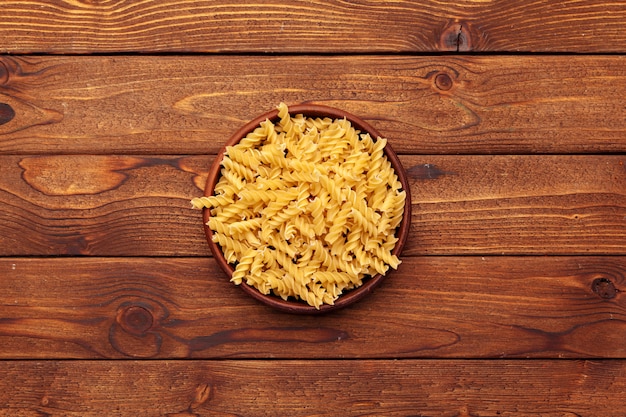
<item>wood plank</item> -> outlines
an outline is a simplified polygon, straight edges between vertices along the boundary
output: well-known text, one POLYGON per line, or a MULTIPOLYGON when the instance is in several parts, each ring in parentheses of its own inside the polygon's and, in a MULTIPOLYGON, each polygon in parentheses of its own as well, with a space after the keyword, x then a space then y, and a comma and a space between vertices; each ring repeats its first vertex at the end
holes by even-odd
POLYGON ((411 243, 407 254, 481 254, 588 254, 592 253, 621 254, 626 246, 626 170, 623 157, 585 156, 479 156, 462 158, 453 156, 408 157, 404 164, 412 181, 411 193, 414 206, 411 231, 411 243))
POLYGON ((99 358, 270 358, 297 359, 357 358, 526 358, 626 358, 626 257, 409 257, 371 295, 354 306, 323 316, 300 316, 277 312, 259 303, 230 282, 210 258, 0 258, 0 291, 3 301, 0 305, 0 357, 4 359, 99 358))
POLYGON ((237 0, 209 1, 172 0, 160 1, 73 2, 36 0, 32 1, 14 0, 4 4, 0 36, 3 41, 0 52, 13 54, 40 53, 189 52, 278 52, 285 53, 320 52, 325 53, 474 51, 479 52, 623 52, 626 38, 622 30, 622 23, 626 17, 626 9, 621 2, 601 2, 590 0, 559 1, 461 0, 453 3, 425 1, 365 2, 345 2, 336 0, 251 2, 237 0))
POLYGON ((626 403, 623 393, 626 388, 626 363, 622 361, 473 361, 456 360, 450 361, 424 360, 340 361, 324 360, 320 361, 162 361, 94 361, 0 362, 0 370, 6 377, 0 381, 0 411, 13 416, 156 416, 176 417, 207 416, 229 417, 244 416, 336 416, 339 409, 342 416, 458 416, 621 416, 626 403))
POLYGON ((228 137, 240 126, 283 101, 289 104, 309 102, 335 106, 361 116, 380 130, 400 153, 438 154, 593 153, 626 152, 626 122, 623 99, 626 94, 626 56, 425 56, 367 56, 160 56, 156 57, 138 56, 0 57, 0 153, 64 153, 200 154, 217 153, 228 137))
MULTIPOLYGON (((623 155, 607 156, 403 156, 401 160, 409 175, 413 208, 411 233, 404 255, 451 254, 626 254, 626 169, 623 155)), ((208 156, 159 156, 54 155, 50 156, 2 156, 0 162, 0 256, 56 255, 137 256, 207 256, 209 252, 204 235, 201 213, 191 209, 190 198, 203 194, 207 172, 214 157, 208 156)))
POLYGON ((184 157, 162 156, 141 157, 125 156, 70 155, 56 156, 0 157, 0 249, 3 255, 92 255, 147 256, 208 255, 209 251, 204 235, 201 211, 191 210, 190 198, 201 195, 213 157, 184 157))

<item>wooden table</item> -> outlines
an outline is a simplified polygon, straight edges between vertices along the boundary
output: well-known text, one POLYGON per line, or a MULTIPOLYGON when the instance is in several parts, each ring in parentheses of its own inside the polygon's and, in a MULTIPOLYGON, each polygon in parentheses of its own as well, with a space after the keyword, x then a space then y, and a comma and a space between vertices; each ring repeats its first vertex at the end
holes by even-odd
POLYGON ((248 3, 237 1, 107 1, 17 0, 0 2, 0 400, 1 416, 607 416, 626 416, 626 54, 626 4, 622 1, 402 1, 284 1, 248 3), (330 104, 361 116, 386 135, 410 175, 413 210, 411 232, 400 267, 373 293, 353 307, 320 317, 288 315, 264 307, 229 282, 208 252, 200 212, 190 209, 189 199, 201 194, 215 153, 240 125, 281 102, 330 104))

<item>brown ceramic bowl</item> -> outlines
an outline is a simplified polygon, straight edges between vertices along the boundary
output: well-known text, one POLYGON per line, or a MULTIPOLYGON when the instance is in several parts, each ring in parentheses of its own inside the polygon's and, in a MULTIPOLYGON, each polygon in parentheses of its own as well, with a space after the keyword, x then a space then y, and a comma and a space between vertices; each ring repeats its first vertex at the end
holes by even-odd
MULTIPOLYGON (((363 281, 361 286, 340 295, 333 305, 324 304, 318 309, 300 300, 290 299, 286 301, 279 297, 272 294, 264 295, 255 288, 243 282, 240 286, 244 292, 265 304, 282 311, 297 314, 318 314, 333 311, 350 305, 360 300, 380 284, 386 275, 377 274, 363 281)), ((306 104, 288 106, 290 115, 302 114, 306 117, 328 117, 332 119, 347 118, 355 129, 369 133, 372 138, 382 137, 378 131, 360 118, 342 110, 322 105, 306 104)), ((259 116, 243 126, 232 135, 218 154, 209 172, 204 196, 213 196, 214 188, 219 179, 221 164, 226 146, 234 145, 260 125, 260 123, 268 119, 275 123, 278 123, 278 110, 276 109, 259 116)), ((403 218, 395 233, 398 240, 392 254, 399 256, 406 241, 409 229, 411 217, 411 201, 407 177, 399 159, 388 143, 383 151, 393 167, 398 178, 406 192, 406 199, 403 218)), ((210 216, 210 210, 204 209, 203 215, 205 232, 211 250, 219 266, 230 278, 234 271, 234 266, 227 262, 219 245, 212 240, 213 231, 206 225, 210 216)))

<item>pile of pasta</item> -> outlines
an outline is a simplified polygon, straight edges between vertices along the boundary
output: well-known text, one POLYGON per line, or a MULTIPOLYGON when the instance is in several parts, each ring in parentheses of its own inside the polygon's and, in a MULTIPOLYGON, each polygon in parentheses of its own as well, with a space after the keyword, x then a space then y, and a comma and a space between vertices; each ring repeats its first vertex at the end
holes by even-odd
POLYGON ((318 309, 323 304, 333 304, 344 291, 361 286, 364 280, 376 274, 385 274, 390 267, 396 269, 401 261, 391 253, 397 242, 395 230, 402 220, 406 195, 391 164, 383 152, 386 142, 384 138, 373 139, 369 134, 358 132, 347 119, 313 118, 290 114, 287 106, 282 102, 278 107, 278 123, 266 120, 237 144, 226 148, 221 165, 221 174, 212 195, 192 199, 192 207, 210 209, 208 224, 213 233, 213 241, 219 244, 227 261, 235 266, 231 281, 238 285, 244 282, 264 294, 272 293, 286 300, 290 297, 302 300, 318 309))

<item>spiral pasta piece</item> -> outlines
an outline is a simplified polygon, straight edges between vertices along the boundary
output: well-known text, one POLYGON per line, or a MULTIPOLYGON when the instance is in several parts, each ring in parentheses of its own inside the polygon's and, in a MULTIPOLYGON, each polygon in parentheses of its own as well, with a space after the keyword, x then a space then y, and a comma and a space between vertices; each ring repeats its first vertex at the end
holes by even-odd
POLYGON ((253 250, 248 249, 243 255, 231 277, 231 281, 237 285, 241 284, 247 273, 250 269, 255 255, 253 250))
POLYGON ((215 195, 217 196, 201 197, 196 197, 191 200, 192 207, 196 209, 216 207, 217 206, 224 206, 233 203, 234 201, 230 196, 224 195, 215 195))

